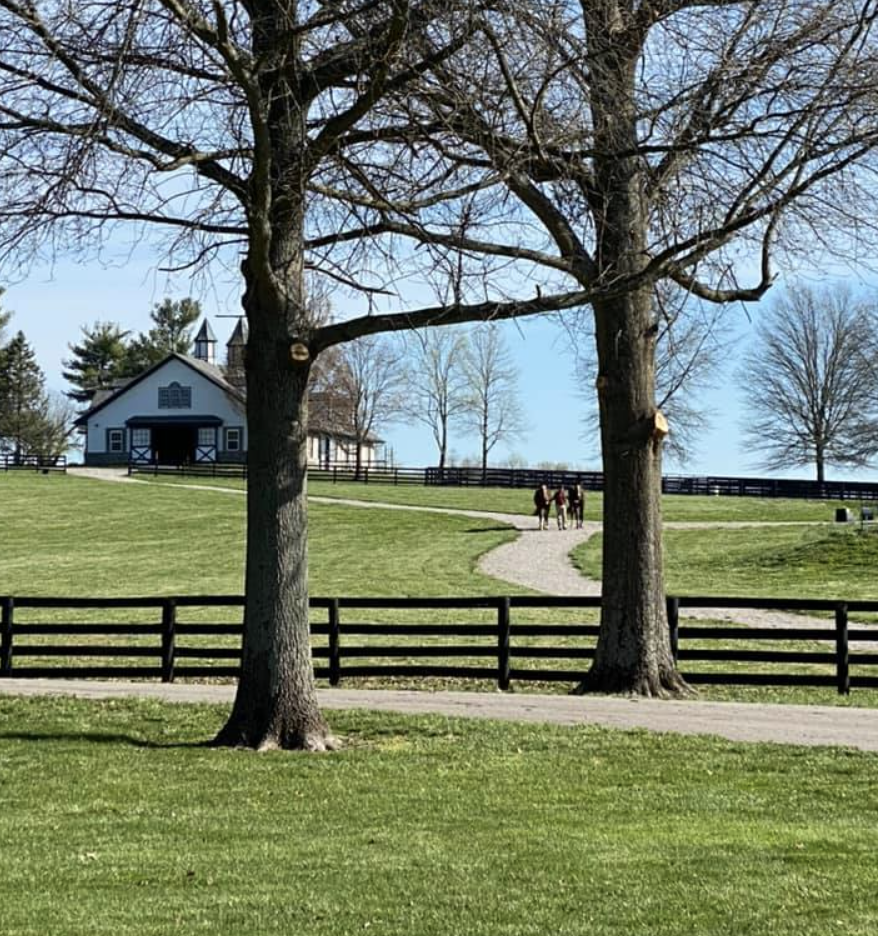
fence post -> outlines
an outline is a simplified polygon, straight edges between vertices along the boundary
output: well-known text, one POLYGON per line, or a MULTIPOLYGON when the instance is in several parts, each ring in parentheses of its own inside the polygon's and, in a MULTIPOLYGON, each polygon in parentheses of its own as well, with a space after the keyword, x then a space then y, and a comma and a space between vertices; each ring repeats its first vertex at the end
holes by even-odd
POLYGON ((0 601, 2 605, 2 617, 0 617, 0 676, 11 676, 12 664, 13 617, 14 599, 9 596, 4 596, 0 601))
POLYGON ((339 686, 341 675, 340 632, 340 622, 339 603, 338 599, 331 599, 328 611, 329 637, 329 681, 331 686, 339 686))
POLYGON ((163 599, 162 604, 162 662, 161 666, 162 672, 161 681, 169 683, 174 682, 175 651, 176 603, 174 599, 163 599))
POLYGON ((498 689, 505 691, 510 688, 511 625, 510 599, 508 596, 499 598, 497 607, 498 617, 498 689))
POLYGON ((678 661, 679 649, 679 611, 680 603, 679 598, 667 596, 666 601, 667 616, 668 622, 671 654, 675 665, 678 661))
POLYGON ((835 609, 836 643, 837 685, 839 694, 848 695, 850 690, 848 631, 848 607, 846 603, 839 603, 835 609))

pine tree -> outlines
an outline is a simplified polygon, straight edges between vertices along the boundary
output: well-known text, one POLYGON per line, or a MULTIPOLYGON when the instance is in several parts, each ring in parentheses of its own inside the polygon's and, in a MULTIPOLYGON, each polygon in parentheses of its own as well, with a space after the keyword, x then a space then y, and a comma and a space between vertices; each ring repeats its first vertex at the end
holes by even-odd
POLYGON ((19 331, 7 345, 0 350, 0 446, 11 452, 16 460, 27 454, 37 454, 46 399, 43 374, 36 362, 34 351, 29 345, 23 333, 19 331))
POLYGON ((72 356, 62 362, 64 366, 63 376, 73 388, 65 394, 78 403, 89 403, 97 391, 108 389, 129 374, 126 367, 129 353, 125 342, 131 332, 121 330, 119 324, 108 322, 96 322, 92 327, 82 326, 83 339, 77 344, 68 344, 72 356))
POLYGON ((150 317, 155 326, 146 333, 141 333, 129 344, 125 370, 128 375, 133 376, 157 363, 172 353, 190 354, 192 347, 192 327, 202 315, 200 303, 189 297, 179 300, 164 299, 162 303, 155 305, 150 317))

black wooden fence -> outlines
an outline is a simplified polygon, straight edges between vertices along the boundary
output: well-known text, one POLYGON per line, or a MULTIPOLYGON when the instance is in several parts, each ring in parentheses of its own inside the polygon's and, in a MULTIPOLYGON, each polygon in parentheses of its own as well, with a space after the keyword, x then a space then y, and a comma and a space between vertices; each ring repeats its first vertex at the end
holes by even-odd
MULTIPOLYGON (((580 483, 586 491, 602 491, 604 478, 601 472, 553 469, 447 468, 419 468, 362 466, 359 472, 346 464, 324 467, 309 467, 309 478, 337 483, 348 482, 401 485, 519 488, 533 489, 544 483, 553 488, 580 483)), ((836 481, 817 482, 808 480, 714 476, 687 476, 667 475, 662 478, 662 493, 669 494, 723 496, 878 502, 878 482, 836 481)), ((246 464, 201 463, 178 466, 130 463, 129 474, 173 475, 179 477, 247 478, 246 464)))
MULTIPOLYGON (((312 598, 311 611, 321 619, 313 622, 315 673, 335 687, 344 678, 412 677, 492 680, 504 691, 517 681, 577 682, 593 657, 598 625, 572 622, 531 623, 520 620, 520 612, 572 612, 599 608, 600 598, 506 596, 487 598, 312 598), (418 621, 388 623, 368 619, 373 611, 391 611, 398 617, 415 610, 418 621), (450 623, 436 618, 450 615, 471 619, 450 623)), ((118 598, 41 598, 0 596, 0 677, 152 678, 170 682, 177 678, 236 677, 239 671, 241 623, 184 622, 182 612, 222 609, 239 618, 243 604, 242 596, 197 596, 118 598), (57 612, 112 612, 116 620, 85 623, 35 620, 48 609, 57 612), (132 613, 150 618, 145 622, 118 621, 132 613), (71 661, 96 658, 116 661, 99 665, 71 661), (224 646, 204 640, 225 637, 224 646), (44 662, 56 657, 57 666, 44 662)), ((832 686, 845 695, 852 688, 878 688, 878 652, 851 651, 850 642, 878 643, 878 627, 849 626, 849 613, 878 613, 878 602, 698 597, 668 597, 667 602, 671 649, 689 683, 796 686, 832 686), (754 608, 829 614, 825 628, 786 629, 680 624, 681 608, 754 608), (773 644, 769 649, 735 649, 743 641, 773 644), (693 669, 696 662, 709 662, 715 669, 693 669), (759 668, 742 669, 741 664, 759 664, 759 668), (776 648, 779 643, 799 646, 776 648)))
POLYGON ((52 471, 67 472, 67 459, 66 455, 57 456, 17 455, 2 452, 0 456, 0 467, 3 471, 22 470, 41 471, 45 473, 52 471))

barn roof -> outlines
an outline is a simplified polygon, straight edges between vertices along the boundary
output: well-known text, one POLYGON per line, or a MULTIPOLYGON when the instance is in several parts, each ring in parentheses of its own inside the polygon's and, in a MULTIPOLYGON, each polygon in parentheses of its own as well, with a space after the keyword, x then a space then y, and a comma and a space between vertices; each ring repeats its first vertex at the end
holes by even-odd
POLYGON ((180 361, 213 383, 243 406, 245 399, 244 394, 225 379, 220 368, 191 356, 174 352, 129 381, 107 393, 95 396, 90 407, 77 418, 76 425, 83 426, 98 412, 112 402, 116 401, 135 386, 162 368, 172 360, 180 361))

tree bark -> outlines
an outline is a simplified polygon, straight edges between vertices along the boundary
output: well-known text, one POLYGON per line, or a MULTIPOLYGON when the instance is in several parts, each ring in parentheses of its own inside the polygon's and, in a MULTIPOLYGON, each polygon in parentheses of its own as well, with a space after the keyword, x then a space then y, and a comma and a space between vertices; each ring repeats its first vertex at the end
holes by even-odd
POLYGON ((441 425, 439 451, 439 462, 438 467, 441 473, 445 468, 447 452, 447 423, 445 419, 443 419, 441 425))
POLYGON ((245 362, 247 389, 248 473, 245 608, 241 674, 232 713, 214 743, 262 749, 276 748, 322 750, 336 746, 318 707, 311 658, 307 550, 307 388, 312 359, 292 360, 291 344, 308 346, 311 328, 304 282, 304 223, 306 207, 307 169, 303 162, 307 147, 306 108, 298 96, 298 41, 279 39, 297 18, 296 0, 265 5, 253 19, 253 52, 272 65, 260 72, 260 98, 266 112, 258 116, 251 190, 249 251, 242 267, 246 286, 243 303, 250 327, 245 362))
POLYGON ((615 296, 611 286, 621 277, 642 275, 648 258, 648 207, 645 196, 648 168, 639 157, 635 76, 641 40, 630 24, 630 9, 616 0, 594 0, 584 7, 593 82, 591 100, 595 143, 594 186, 589 195, 596 221, 596 263, 598 279, 607 288, 606 298, 593 302, 599 371, 597 384, 600 412, 604 482, 603 592, 600 631, 593 665, 577 691, 628 692, 651 696, 681 692, 685 686, 674 665, 667 626, 662 565, 661 460, 663 433, 656 424, 655 385, 655 344, 658 331, 652 308, 654 284, 644 276, 643 286, 615 296))
POLYGON ((662 431, 655 424, 653 328, 650 290, 644 290, 595 307, 599 353, 602 363, 598 389, 600 402, 604 481, 602 580, 603 586, 600 633, 593 665, 578 691, 627 692, 649 696, 674 694, 686 690, 672 657, 667 623, 663 576, 661 502, 662 431))
POLYGON ((310 365, 291 366, 288 353, 289 341, 285 339, 282 314, 252 314, 247 359, 248 474, 245 619, 241 675, 231 718, 215 740, 217 744, 266 749, 276 748, 322 750, 336 746, 318 707, 311 659, 307 551, 307 387, 310 365))
POLYGON ((482 485, 486 483, 487 476, 488 454, 488 435, 489 431, 488 412, 487 405, 483 411, 482 434, 481 468, 482 476, 482 485))

